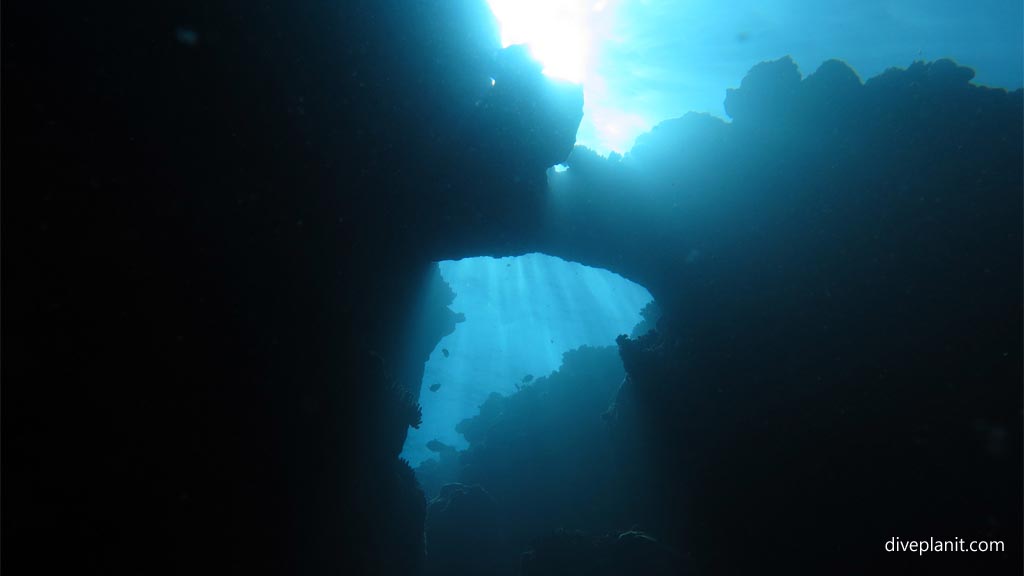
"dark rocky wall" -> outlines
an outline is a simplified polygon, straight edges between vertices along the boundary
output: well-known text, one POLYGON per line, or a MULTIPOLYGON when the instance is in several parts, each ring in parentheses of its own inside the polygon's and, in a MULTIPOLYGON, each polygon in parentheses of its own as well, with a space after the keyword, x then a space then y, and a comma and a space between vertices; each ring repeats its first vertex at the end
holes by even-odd
MULTIPOLYGON (((22 3, 5 7, 3 37, 5 351, 3 418, 5 567, 31 563, 35 571, 98 571, 108 573, 410 573, 421 560, 424 502, 397 451, 412 419, 392 385, 418 383, 424 355, 456 320, 437 307, 446 294, 424 303, 440 242, 477 239, 483 252, 513 241, 494 223, 533 212, 542 195, 544 168, 569 151, 582 100, 570 89, 498 137, 494 130, 516 119, 507 98, 554 93, 546 80, 523 68, 520 89, 500 81, 491 89, 498 39, 485 2, 401 2, 188 2, 156 7, 114 2, 100 6, 22 3), (561 145, 540 155, 531 145, 548 130, 561 145), (551 116, 561 126, 533 126, 551 116)), ((501 69, 512 78, 525 63, 504 62, 501 69)))
POLYGON ((1022 557, 1008 543, 1021 540, 1021 332, 1022 94, 971 86, 971 71, 946 60, 888 72, 863 84, 842 63, 830 62, 804 80, 788 59, 756 66, 725 102, 733 123, 697 115, 666 122, 641 139, 626 160, 601 161, 582 152, 569 159, 570 169, 555 190, 565 205, 550 232, 553 253, 618 270, 649 288, 664 312, 657 336, 619 342, 628 377, 613 428, 627 453, 649 453, 638 461, 634 485, 650 497, 636 503, 637 519, 696 559, 699 573, 750 573, 770 568, 817 573, 839 564, 857 571, 896 573, 908 570, 1016 572, 1022 557), (1003 539, 1010 552, 1000 555, 895 556, 882 551, 885 540, 941 533, 971 539, 1003 539))

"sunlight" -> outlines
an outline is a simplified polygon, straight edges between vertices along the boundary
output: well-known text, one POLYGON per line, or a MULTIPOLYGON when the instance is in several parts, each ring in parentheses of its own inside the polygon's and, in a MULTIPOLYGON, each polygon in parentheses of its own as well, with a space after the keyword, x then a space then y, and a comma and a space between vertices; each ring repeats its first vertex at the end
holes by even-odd
POLYGON ((589 65, 588 59, 594 39, 589 25, 598 4, 602 7, 608 2, 595 3, 584 0, 489 0, 490 7, 500 24, 502 45, 528 44, 532 56, 543 65, 543 72, 550 77, 561 79, 576 83, 585 83, 589 65))
POLYGON ((649 118, 619 110, 624 103, 619 93, 610 91, 604 75, 610 70, 602 56, 610 49, 621 49, 625 39, 620 31, 616 31, 621 2, 616 0, 489 0, 490 7, 500 25, 502 46, 526 45, 534 59, 540 63, 546 76, 583 85, 584 93, 584 116, 576 142, 603 154, 615 151, 622 153, 630 148, 637 135, 649 129, 654 124, 649 118))

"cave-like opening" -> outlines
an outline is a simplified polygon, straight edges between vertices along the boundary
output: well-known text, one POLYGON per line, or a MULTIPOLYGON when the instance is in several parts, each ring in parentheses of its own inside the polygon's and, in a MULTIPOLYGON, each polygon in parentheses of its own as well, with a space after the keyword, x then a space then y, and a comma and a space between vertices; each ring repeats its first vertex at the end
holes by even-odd
POLYGON ((456 429, 460 421, 477 415, 479 408, 492 393, 510 395, 559 369, 564 353, 583 347, 610 347, 619 334, 629 334, 646 321, 641 311, 653 301, 647 289, 615 273, 540 253, 504 258, 481 257, 439 262, 440 273, 456 295, 450 308, 463 316, 453 333, 442 338, 427 359, 419 394, 424 419, 419 429, 410 429, 402 455, 414 467, 439 454, 428 446, 433 440, 463 450, 468 442, 456 429))

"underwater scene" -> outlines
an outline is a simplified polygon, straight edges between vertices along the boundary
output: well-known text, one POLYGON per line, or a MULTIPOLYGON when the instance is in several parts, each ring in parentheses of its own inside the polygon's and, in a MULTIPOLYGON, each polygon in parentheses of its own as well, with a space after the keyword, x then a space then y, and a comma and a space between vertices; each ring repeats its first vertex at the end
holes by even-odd
POLYGON ((937 574, 1018 576, 1024 572, 1024 9, 1022 0, 733 0, 311 0, 61 3, 46 0, 2 5, 3 370, 2 375, 2 569, 13 574, 238 574, 417 576, 644 576, 937 574))

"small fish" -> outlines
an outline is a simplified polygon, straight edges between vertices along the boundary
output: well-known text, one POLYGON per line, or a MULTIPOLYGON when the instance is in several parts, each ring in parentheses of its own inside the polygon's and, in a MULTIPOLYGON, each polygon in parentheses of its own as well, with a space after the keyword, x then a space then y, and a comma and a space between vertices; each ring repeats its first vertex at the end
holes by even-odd
POLYGON ((441 384, 439 383, 435 383, 429 386, 429 391, 434 392, 438 391, 441 386, 441 384))
POLYGON ((527 383, 533 380, 533 376, 531 374, 527 374, 522 378, 522 382, 525 383, 527 383))
POLYGON ((442 454, 449 453, 453 453, 456 451, 455 448, 437 440, 438 439, 433 439, 426 444, 428 450, 442 454))
POLYGON ((449 352, 446 348, 442 348, 442 353, 446 358, 449 357, 449 352))

